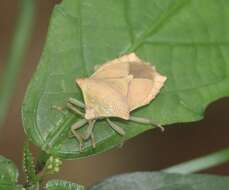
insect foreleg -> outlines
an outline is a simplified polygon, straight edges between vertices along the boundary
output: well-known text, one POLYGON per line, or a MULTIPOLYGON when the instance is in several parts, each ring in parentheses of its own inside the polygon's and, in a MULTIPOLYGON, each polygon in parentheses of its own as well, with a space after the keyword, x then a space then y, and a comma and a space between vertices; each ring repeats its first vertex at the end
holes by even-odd
POLYGON ((51 108, 59 112, 64 114, 64 108, 60 106, 53 105, 51 108))
POLYGON ((70 103, 67 103, 67 107, 72 111, 77 114, 83 117, 84 117, 84 113, 82 112, 78 109, 77 108, 77 107, 70 103))
POLYGON ((72 103, 71 104, 81 108, 85 108, 85 107, 84 103, 74 98, 69 98, 68 101, 68 103, 72 103))
POLYGON ((160 128, 163 132, 164 131, 164 127, 158 124, 156 124, 151 120, 147 118, 140 117, 130 116, 129 120, 134 122, 139 123, 153 125, 160 128))
POLYGON ((109 125, 118 133, 123 136, 125 135, 125 131, 120 127, 109 119, 107 118, 106 120, 109 125))

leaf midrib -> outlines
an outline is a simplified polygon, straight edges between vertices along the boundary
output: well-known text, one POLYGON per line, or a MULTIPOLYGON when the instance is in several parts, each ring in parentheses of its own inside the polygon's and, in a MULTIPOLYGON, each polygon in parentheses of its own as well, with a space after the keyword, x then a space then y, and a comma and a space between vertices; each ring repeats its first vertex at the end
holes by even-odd
POLYGON ((158 19, 157 22, 154 23, 154 22, 147 28, 149 29, 145 31, 135 42, 127 51, 128 52, 132 52, 136 50, 140 47, 141 47, 142 43, 150 36, 151 36, 157 32, 171 17, 179 13, 190 1, 191 0, 186 0, 184 1, 179 1, 179 3, 174 5, 174 3, 172 3, 172 4, 164 14, 162 13, 158 19))

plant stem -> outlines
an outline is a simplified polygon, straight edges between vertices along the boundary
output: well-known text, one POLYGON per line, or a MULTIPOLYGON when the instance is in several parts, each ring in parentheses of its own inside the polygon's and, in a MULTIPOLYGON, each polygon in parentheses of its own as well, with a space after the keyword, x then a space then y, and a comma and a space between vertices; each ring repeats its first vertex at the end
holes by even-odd
POLYGON ((43 151, 40 151, 37 158, 35 167, 36 171, 36 174, 38 174, 42 172, 45 167, 47 161, 49 157, 49 155, 43 151))
POLYGON ((35 0, 20 0, 20 10, 16 26, 15 31, 12 42, 11 47, 5 69, 1 78, 0 89, 0 125, 1 125, 3 121, 8 108, 12 93, 16 85, 16 82, 17 76, 19 72, 23 62, 23 58, 27 47, 28 41, 31 35, 32 28, 35 9, 35 0))
POLYGON ((175 173, 186 174, 196 172, 216 166, 224 163, 229 161, 229 148, 228 148, 221 150, 205 156, 188 161, 174 166, 172 166, 161 171, 163 171, 169 173, 175 173))

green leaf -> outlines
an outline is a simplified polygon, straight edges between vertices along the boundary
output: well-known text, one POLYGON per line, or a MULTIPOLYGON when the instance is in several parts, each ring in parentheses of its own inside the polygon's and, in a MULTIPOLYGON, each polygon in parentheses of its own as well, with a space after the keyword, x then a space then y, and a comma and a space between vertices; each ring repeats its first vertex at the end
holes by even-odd
POLYGON ((82 185, 78 185, 71 182, 60 180, 52 180, 50 181, 46 184, 46 188, 44 189, 49 190, 86 190, 82 185))
POLYGON ((229 185, 229 177, 223 177, 207 175, 189 174, 190 175, 171 174, 156 172, 135 172, 137 173, 125 174, 109 178, 102 182, 88 189, 91 190, 129 190, 138 190, 142 189, 147 190, 214 190, 219 189, 224 190, 228 189, 229 185))
POLYGON ((72 97, 82 100, 81 92, 75 83, 75 78, 90 76, 94 71, 94 66, 115 58, 123 54, 133 51, 144 60, 156 65, 157 70, 168 77, 165 87, 153 102, 149 105, 139 109, 132 114, 153 119, 157 123, 164 124, 170 124, 178 122, 188 122, 202 119, 205 108, 210 103, 222 97, 229 95, 228 75, 229 69, 229 21, 229 1, 221 0, 165 0, 161 1, 151 0, 102 0, 98 1, 84 0, 63 0, 63 2, 55 7, 51 18, 47 40, 38 68, 28 88, 22 110, 24 127, 27 134, 33 142, 46 152, 66 159, 84 157, 102 152, 117 146, 123 141, 152 128, 148 125, 141 125, 116 119, 116 122, 127 132, 123 139, 103 122, 99 122, 95 128, 96 149, 93 149, 90 140, 85 144, 84 151, 80 152, 77 140, 69 137, 69 131, 72 124, 80 119, 79 117, 69 112, 61 113, 54 110, 53 106, 65 106, 67 98, 72 97))
POLYGON ((24 188, 18 185, 9 184, 5 184, 0 182, 0 189, 3 190, 26 190, 24 188))
POLYGON ((16 167, 12 161, 0 155, 0 181, 4 181, 9 183, 13 183, 17 182, 18 175, 18 171, 16 167))
POLYGON ((2 156, 0 156, 0 189, 3 190, 22 190, 22 187, 17 186, 16 184, 18 176, 18 171, 16 167, 11 160, 8 159, 2 156))

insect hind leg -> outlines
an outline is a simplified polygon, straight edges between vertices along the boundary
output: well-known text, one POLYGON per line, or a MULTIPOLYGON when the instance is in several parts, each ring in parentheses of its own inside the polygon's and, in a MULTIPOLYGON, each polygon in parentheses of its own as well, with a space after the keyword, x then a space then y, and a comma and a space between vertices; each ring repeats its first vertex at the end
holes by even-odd
POLYGON ((109 119, 107 118, 106 120, 109 125, 119 134, 122 136, 126 135, 125 134, 125 131, 120 127, 109 119))
POLYGON ((164 131, 164 127, 162 125, 154 123, 153 121, 147 118, 141 117, 130 116, 129 120, 137 123, 147 124, 155 126, 161 129, 161 131, 164 131))

